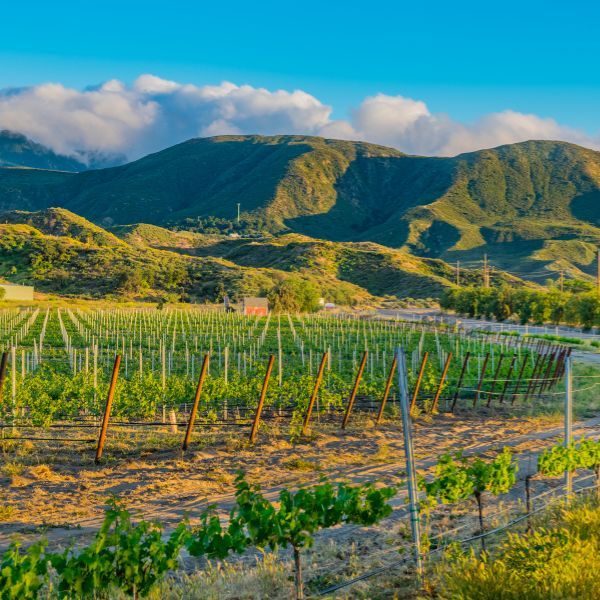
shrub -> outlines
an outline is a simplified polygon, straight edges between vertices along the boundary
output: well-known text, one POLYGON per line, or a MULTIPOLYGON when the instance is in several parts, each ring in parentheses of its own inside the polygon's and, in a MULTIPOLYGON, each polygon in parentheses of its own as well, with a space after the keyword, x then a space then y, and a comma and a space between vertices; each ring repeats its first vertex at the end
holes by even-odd
POLYGON ((581 600, 590 600, 600 597, 600 579, 596 576, 600 568, 600 510, 589 506, 584 506, 571 510, 564 510, 560 512, 553 527, 539 529, 532 533, 520 535, 512 534, 501 544, 493 557, 486 553, 479 557, 472 551, 465 552, 455 549, 448 554, 447 561, 439 568, 439 598, 471 599, 544 600, 551 598, 577 598, 581 600))

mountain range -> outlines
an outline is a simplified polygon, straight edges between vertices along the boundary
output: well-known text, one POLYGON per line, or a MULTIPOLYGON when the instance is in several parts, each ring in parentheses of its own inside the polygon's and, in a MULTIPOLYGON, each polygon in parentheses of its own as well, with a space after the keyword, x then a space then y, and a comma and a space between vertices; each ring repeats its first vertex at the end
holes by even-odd
POLYGON ((101 152, 82 151, 77 153, 77 157, 58 154, 41 144, 33 141, 22 134, 7 130, 0 130, 0 167, 15 167, 77 172, 98 168, 103 168, 125 163, 125 156, 118 154, 108 154, 101 152))
MULTIPOLYGON (((250 277, 250 270, 268 269, 282 277, 294 274, 356 286, 366 296, 434 295, 454 282, 454 262, 467 268, 462 275, 464 282, 474 278, 485 253, 501 278, 517 281, 516 277, 542 282, 560 270, 573 277, 590 278, 595 269, 595 251, 600 242, 600 153, 563 142, 531 141, 445 158, 409 156, 396 150, 371 144, 301 136, 221 136, 193 139, 121 166, 76 172, 48 150, 46 168, 0 168, 0 211, 9 211, 6 227, 31 227, 46 237, 74 239, 66 233, 39 229, 36 217, 23 212, 40 213, 38 219, 47 219, 49 207, 62 207, 61 219, 86 218, 86 230, 95 227, 111 236, 111 244, 124 244, 134 252, 169 252, 180 260, 224 266, 250 277), (242 239, 216 234, 219 230, 242 233, 242 239), (401 272, 412 281, 408 287, 401 272)), ((14 156, 0 144, 0 164, 18 164, 14 156)), ((32 143, 34 159, 39 160, 42 149, 32 143)), ((98 245, 94 235, 84 243, 98 245)), ((19 167, 39 167, 32 162, 19 167)))

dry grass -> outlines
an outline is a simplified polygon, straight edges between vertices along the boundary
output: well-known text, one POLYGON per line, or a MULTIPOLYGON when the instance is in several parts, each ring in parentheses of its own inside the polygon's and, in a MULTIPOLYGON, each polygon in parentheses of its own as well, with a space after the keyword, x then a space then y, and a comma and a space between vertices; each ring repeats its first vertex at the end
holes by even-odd
POLYGON ((166 580, 160 588, 151 596, 152 600, 193 600, 252 599, 267 598, 275 600, 286 600, 293 597, 293 588, 291 583, 287 566, 271 554, 267 554, 264 558, 257 559, 253 565, 234 564, 222 563, 210 564, 204 569, 190 575, 181 574, 166 580))

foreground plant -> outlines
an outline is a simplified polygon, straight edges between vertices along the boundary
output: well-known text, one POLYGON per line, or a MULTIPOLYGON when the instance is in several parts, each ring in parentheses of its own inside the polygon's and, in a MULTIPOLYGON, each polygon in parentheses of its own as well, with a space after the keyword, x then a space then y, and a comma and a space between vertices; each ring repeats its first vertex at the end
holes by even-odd
MULTIPOLYGON (((477 504, 480 529, 480 536, 484 535, 483 493, 487 492, 496 495, 508 492, 516 482, 517 465, 510 450, 506 448, 489 462, 479 458, 468 460, 459 453, 455 455, 447 454, 441 456, 436 467, 434 479, 429 483, 422 477, 419 482, 420 488, 425 491, 428 501, 426 505, 430 507, 437 502, 444 504, 452 504, 465 499, 472 495, 475 499, 477 504)), ((481 537, 482 547, 485 548, 484 537, 481 537)))
POLYGON ((230 551, 241 552, 250 547, 275 550, 291 546, 294 558, 295 588, 296 598, 304 598, 302 570, 301 550, 312 547, 314 540, 314 535, 317 531, 345 523, 354 523, 364 525, 373 525, 390 514, 392 509, 388 502, 397 491, 390 487, 375 488, 372 484, 351 485, 325 483, 293 492, 285 489, 280 492, 278 505, 273 504, 262 494, 259 487, 250 485, 241 473, 236 480, 236 504, 231 512, 227 526, 223 527, 215 515, 206 516, 201 526, 191 539, 187 547, 192 555, 225 558, 230 551))
POLYGON ((483 600, 501 598, 509 600, 545 600, 549 598, 576 598, 582 600, 594 600, 600 596, 600 581, 597 576, 600 569, 600 513, 596 505, 589 504, 567 510, 563 509, 542 519, 546 526, 524 535, 509 534, 507 538, 492 555, 485 553, 478 557, 473 551, 463 551, 456 546, 446 555, 446 562, 439 566, 438 596, 442 598, 477 598, 483 600))
POLYGON ((594 472, 597 498, 600 498, 600 440, 594 440, 587 438, 581 438, 578 443, 572 442, 566 446, 562 443, 549 448, 542 453, 538 459, 538 474, 548 477, 559 477, 566 473, 572 473, 579 469, 589 469, 594 472))
POLYGON ((185 522, 181 523, 165 541, 162 536, 162 529, 158 524, 142 521, 134 526, 129 512, 114 502, 106 513, 105 519, 92 544, 79 552, 69 549, 62 554, 49 555, 50 562, 59 575, 58 591, 68 597, 86 598, 96 596, 98 591, 115 587, 134 598, 146 595, 159 582, 166 572, 177 567, 179 554, 188 536, 188 528, 185 522))
POLYGON ((44 553, 46 542, 43 540, 31 546, 25 551, 21 552, 19 543, 15 542, 10 547, 2 556, 0 560, 0 599, 5 600, 27 600, 37 598, 40 591, 48 582, 48 559, 44 553))

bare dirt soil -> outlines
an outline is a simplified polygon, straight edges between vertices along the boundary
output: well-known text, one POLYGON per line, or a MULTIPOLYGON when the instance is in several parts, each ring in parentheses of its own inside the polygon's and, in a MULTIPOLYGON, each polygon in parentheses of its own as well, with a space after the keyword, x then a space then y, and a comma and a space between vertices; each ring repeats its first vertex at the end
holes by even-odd
MULTIPOLYGON (((225 511, 233 500, 235 474, 244 470, 249 480, 260 484, 269 497, 275 499, 280 488, 316 483, 323 475, 333 480, 401 482, 404 474, 404 454, 401 428, 397 422, 387 422, 376 429, 367 417, 361 417, 346 432, 333 425, 314 427, 311 438, 295 443, 290 442, 286 431, 264 426, 254 447, 249 445, 243 433, 223 435, 197 431, 191 448, 184 454, 179 450, 183 433, 174 434, 166 427, 151 433, 123 430, 110 432, 102 464, 94 465, 92 448, 77 443, 5 440, 1 442, 0 469, 0 547, 6 547, 15 533, 27 542, 44 533, 52 545, 64 546, 74 540, 83 541, 99 527, 108 498, 117 497, 139 517, 159 520, 169 528, 188 515, 192 521, 207 504, 216 504, 225 511)), ((459 450, 480 455, 510 445, 518 452, 536 450, 561 436, 562 429, 556 417, 530 417, 466 412, 417 419, 414 428, 415 450, 419 470, 426 474, 443 452, 459 450)), ((580 424, 579 429, 598 430, 600 420, 592 419, 580 424)))

